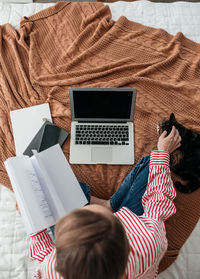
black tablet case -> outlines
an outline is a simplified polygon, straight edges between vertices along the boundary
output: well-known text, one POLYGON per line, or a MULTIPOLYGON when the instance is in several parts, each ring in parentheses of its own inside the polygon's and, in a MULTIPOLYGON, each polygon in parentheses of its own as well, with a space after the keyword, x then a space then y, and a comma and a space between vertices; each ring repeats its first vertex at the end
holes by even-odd
POLYGON ((60 133, 60 128, 58 126, 47 124, 44 129, 43 135, 41 141, 39 149, 39 153, 40 152, 58 143, 58 141, 60 133))
MULTIPOLYGON (((68 132, 61 128, 55 125, 49 121, 45 121, 44 123, 38 132, 30 143, 26 149, 23 154, 26 155, 28 155, 30 157, 33 155, 32 150, 36 150, 39 152, 57 143, 59 143, 61 147, 69 135, 69 133, 68 132), (53 141, 50 142, 52 143, 46 141, 45 143, 45 139, 43 142, 43 136, 45 136, 46 139, 47 137, 47 133, 46 135, 47 130, 45 131, 45 127, 48 125, 51 125, 59 128, 60 132, 58 136, 56 135, 57 138, 57 142, 53 141), (44 135, 44 132, 46 133, 44 135)), ((56 134, 57 134, 58 130, 59 129, 55 129, 56 134)), ((55 141, 55 136, 54 139, 55 141)), ((50 132, 50 129, 49 130, 50 132)))

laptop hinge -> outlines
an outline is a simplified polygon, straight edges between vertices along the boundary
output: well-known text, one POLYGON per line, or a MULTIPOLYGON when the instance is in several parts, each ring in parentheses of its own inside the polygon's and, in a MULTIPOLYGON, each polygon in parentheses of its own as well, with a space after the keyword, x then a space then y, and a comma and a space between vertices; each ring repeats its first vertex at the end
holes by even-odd
POLYGON ((107 122, 109 121, 76 121, 79 123, 109 123, 107 124, 112 123, 116 123, 114 124, 121 123, 127 123, 127 121, 118 121, 120 122, 112 121, 107 122))

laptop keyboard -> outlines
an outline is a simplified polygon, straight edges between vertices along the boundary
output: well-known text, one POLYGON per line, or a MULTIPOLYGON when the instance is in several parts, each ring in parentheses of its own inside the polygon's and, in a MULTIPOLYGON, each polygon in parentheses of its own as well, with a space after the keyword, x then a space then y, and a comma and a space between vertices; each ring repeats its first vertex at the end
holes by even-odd
POLYGON ((128 125, 84 125, 78 124, 80 125, 76 125, 75 136, 75 144, 84 144, 91 145, 95 144, 100 145, 128 145, 129 143, 129 129, 128 125))

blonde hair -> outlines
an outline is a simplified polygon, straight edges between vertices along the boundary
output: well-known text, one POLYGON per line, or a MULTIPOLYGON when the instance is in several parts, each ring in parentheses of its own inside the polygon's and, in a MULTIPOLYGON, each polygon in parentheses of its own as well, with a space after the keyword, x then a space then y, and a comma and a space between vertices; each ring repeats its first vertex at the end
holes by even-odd
POLYGON ((128 259, 129 249, 129 245, 124 228, 116 216, 110 214, 107 215, 87 210, 78 209, 73 211, 61 219, 60 219, 55 228, 56 242, 56 270, 66 279, 121 279, 125 271, 128 259))

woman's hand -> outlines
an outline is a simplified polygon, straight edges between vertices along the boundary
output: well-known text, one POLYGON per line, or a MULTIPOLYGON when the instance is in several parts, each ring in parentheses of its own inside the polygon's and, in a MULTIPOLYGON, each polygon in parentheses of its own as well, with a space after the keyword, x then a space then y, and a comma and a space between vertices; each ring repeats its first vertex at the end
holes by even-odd
POLYGON ((170 153, 171 153, 179 147, 180 147, 181 143, 181 137, 177 129, 173 126, 171 131, 169 135, 167 137, 167 132, 165 131, 161 134, 158 140, 157 146, 158 150, 166 151, 170 153))
POLYGON ((91 199, 90 204, 98 204, 103 206, 107 208, 112 211, 111 205, 110 204, 110 200, 106 200, 102 199, 92 196, 91 195, 91 199))

